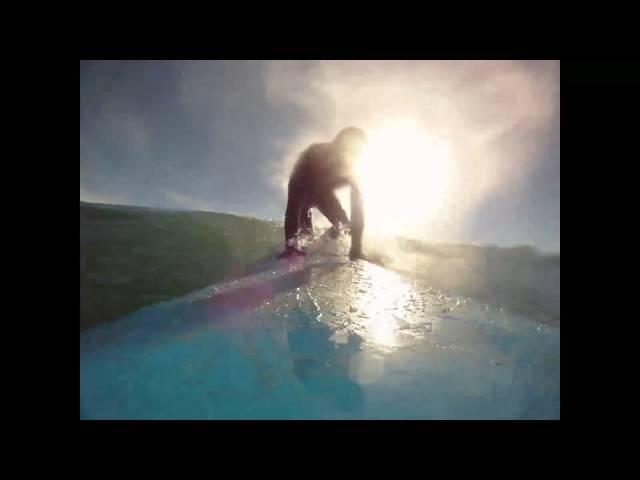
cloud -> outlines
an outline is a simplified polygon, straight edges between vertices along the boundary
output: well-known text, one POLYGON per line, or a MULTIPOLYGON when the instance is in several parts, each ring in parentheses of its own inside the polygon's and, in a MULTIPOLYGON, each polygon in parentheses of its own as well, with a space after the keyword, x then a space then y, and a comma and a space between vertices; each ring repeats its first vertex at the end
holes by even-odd
POLYGON ((143 118, 135 112, 131 105, 126 103, 124 99, 111 99, 103 103, 101 115, 97 119, 96 131, 106 140, 111 144, 120 145, 125 151, 130 152, 137 163, 149 161, 150 132, 149 127, 143 118))
POLYGON ((144 115, 144 110, 140 105, 139 94, 141 86, 137 76, 145 69, 134 68, 127 62, 100 61, 87 64, 81 71, 80 98, 80 124, 81 176, 92 181, 107 181, 116 189, 123 188, 133 178, 143 177, 140 173, 148 168, 152 162, 151 148, 153 141, 152 119, 144 115))

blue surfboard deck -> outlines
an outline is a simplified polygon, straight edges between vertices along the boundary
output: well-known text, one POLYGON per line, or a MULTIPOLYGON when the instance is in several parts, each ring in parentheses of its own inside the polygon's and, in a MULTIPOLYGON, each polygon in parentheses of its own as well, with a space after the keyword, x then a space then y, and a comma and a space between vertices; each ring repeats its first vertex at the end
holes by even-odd
POLYGON ((558 419, 560 415, 560 327, 550 326, 463 298, 454 297, 433 289, 425 282, 365 261, 351 262, 345 255, 316 251, 303 258, 267 262, 249 276, 209 287, 176 300, 151 306, 83 333, 80 339, 80 416, 84 419, 558 419))

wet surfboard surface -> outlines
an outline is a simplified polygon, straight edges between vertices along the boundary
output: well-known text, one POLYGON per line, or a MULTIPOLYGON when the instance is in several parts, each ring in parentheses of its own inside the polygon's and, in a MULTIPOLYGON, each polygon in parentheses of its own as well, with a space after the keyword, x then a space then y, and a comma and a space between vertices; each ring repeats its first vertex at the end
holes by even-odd
POLYGON ((560 327, 547 325, 432 288, 425 282, 362 260, 350 261, 347 256, 325 248, 288 260, 269 260, 248 276, 215 285, 171 301, 146 307, 128 316, 84 332, 80 339, 80 415, 82 419, 558 419, 560 415, 560 327))

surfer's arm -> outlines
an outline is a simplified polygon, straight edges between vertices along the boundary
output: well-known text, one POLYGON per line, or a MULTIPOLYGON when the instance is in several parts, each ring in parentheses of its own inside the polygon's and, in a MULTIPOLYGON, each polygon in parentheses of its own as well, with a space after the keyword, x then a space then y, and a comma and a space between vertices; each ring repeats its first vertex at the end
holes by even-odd
POLYGON ((364 227, 364 215, 362 194, 358 185, 354 181, 351 184, 351 217, 350 221, 351 237, 352 235, 350 256, 357 257, 362 254, 362 239, 364 227))

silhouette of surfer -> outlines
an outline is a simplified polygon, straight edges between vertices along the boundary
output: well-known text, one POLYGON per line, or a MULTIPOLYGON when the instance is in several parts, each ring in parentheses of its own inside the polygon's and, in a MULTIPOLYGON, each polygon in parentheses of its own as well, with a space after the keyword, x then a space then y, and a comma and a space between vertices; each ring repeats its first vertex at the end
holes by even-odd
POLYGON ((301 245, 303 239, 312 237, 313 231, 311 208, 316 207, 332 224, 330 235, 336 239, 343 231, 351 234, 351 246, 349 255, 351 259, 364 258, 362 251, 362 238, 364 227, 364 217, 361 191, 354 173, 354 165, 367 141, 365 133, 357 127, 347 127, 339 132, 332 142, 312 144, 301 154, 290 176, 288 187, 288 198, 285 216, 285 250, 277 258, 283 258, 304 254, 301 245), (335 190, 345 186, 351 186, 351 215, 349 219, 337 198, 335 190))

